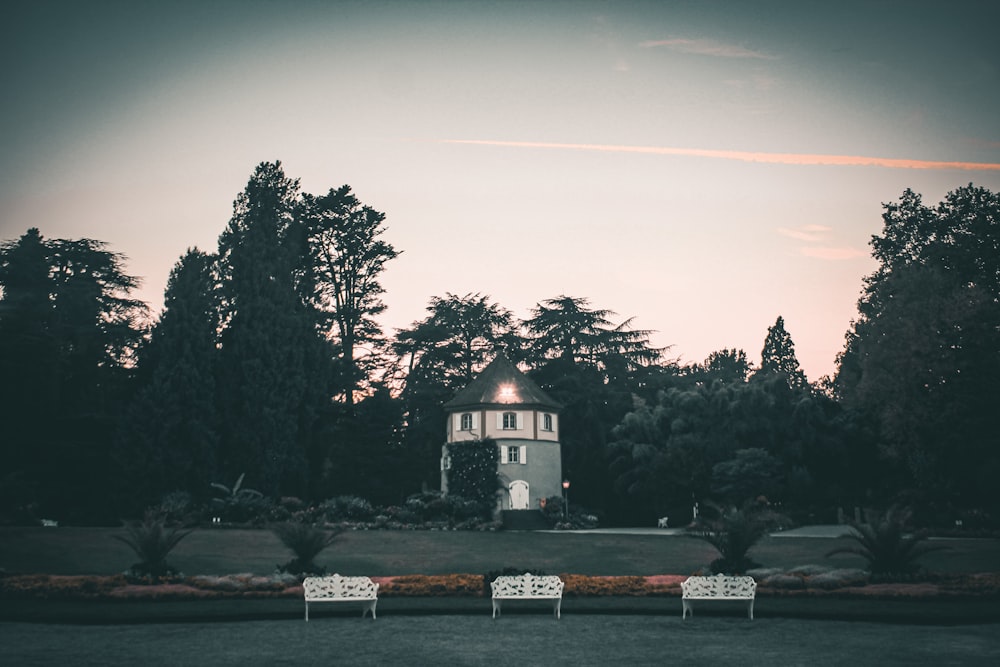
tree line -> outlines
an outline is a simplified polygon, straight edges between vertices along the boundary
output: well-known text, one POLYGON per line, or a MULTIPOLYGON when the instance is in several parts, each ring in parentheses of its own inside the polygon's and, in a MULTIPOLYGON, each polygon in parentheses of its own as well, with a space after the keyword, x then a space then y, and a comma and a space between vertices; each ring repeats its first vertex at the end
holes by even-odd
POLYGON ((377 504, 400 504, 410 494, 437 488, 445 420, 442 405, 502 350, 560 404, 565 477, 571 480, 575 502, 610 523, 650 523, 657 515, 684 516, 696 502, 710 499, 737 504, 759 496, 804 515, 905 500, 931 520, 960 515, 986 522, 999 508, 991 486, 999 473, 995 382, 1000 366, 1000 243, 997 194, 969 184, 929 207, 911 190, 885 207, 882 232, 871 240, 878 269, 867 278, 834 377, 808 384, 781 316, 767 331, 756 368, 742 349, 721 349, 699 363, 681 364, 650 343, 650 333, 581 297, 561 295, 539 301, 524 320, 483 294, 433 296, 423 319, 389 334, 376 320, 385 307, 380 276, 400 251, 384 240, 385 215, 358 199, 347 184, 313 196, 275 162, 259 164, 241 193, 213 252, 190 248, 171 270, 162 311, 155 320, 133 295, 139 280, 127 274, 124 257, 97 240, 45 239, 36 228, 0 245, 0 417, 3 427, 0 520, 10 522, 45 516, 72 522, 116 522, 178 490, 206 500, 215 484, 239 479, 270 497, 294 496, 309 501, 353 494, 377 504))

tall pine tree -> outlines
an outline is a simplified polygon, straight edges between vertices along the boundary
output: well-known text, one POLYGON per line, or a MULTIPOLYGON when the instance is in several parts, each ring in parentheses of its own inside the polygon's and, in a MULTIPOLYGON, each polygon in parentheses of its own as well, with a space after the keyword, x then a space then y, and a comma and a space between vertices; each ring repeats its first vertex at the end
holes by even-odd
POLYGON ((794 344, 790 335, 785 329, 783 317, 779 316, 773 326, 769 327, 761 354, 761 365, 753 376, 758 379, 763 379, 775 375, 782 375, 786 380, 789 386, 794 389, 807 389, 809 386, 795 353, 794 344))
POLYGON ((191 248, 172 269, 165 293, 164 309, 152 333, 151 341, 141 356, 141 386, 126 415, 119 434, 121 464, 135 484, 129 495, 139 508, 157 501, 163 493, 176 490, 188 491, 197 498, 208 495, 211 482, 218 480, 219 436, 220 432, 215 375, 218 357, 216 341, 218 317, 214 275, 214 257, 191 248))
POLYGON ((233 215, 219 242, 219 263, 223 289, 221 364, 217 387, 225 431, 223 435, 223 466, 231 479, 246 471, 246 483, 268 495, 306 493, 309 451, 314 441, 320 412, 329 401, 329 361, 332 355, 329 345, 316 334, 316 315, 300 299, 296 281, 305 251, 297 219, 299 181, 286 177, 279 162, 260 164, 235 202, 233 215))

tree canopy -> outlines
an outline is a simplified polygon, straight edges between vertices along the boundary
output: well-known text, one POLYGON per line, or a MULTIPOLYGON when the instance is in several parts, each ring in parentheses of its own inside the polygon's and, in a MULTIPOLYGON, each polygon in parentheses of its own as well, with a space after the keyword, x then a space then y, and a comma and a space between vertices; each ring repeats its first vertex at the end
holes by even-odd
MULTIPOLYGON (((236 200, 215 252, 187 251, 170 272, 162 313, 150 328, 146 306, 133 296, 140 280, 125 271, 125 257, 94 239, 46 239, 36 228, 0 245, 0 375, 17 380, 0 383, 0 521, 26 521, 44 514, 68 521, 114 521, 178 490, 201 499, 218 480, 242 479, 271 498, 290 496, 314 500, 354 494, 387 505, 439 484, 445 403, 502 351, 559 403, 563 473, 573 484, 574 502, 613 523, 650 523, 661 515, 680 522, 696 502, 720 500, 738 504, 761 496, 811 517, 841 507, 911 502, 943 516, 965 512, 1000 513, 993 486, 1000 473, 995 381, 1000 370, 1000 196, 969 184, 930 206, 911 190, 884 206, 883 228, 870 242, 878 267, 866 279, 834 378, 815 391, 802 371, 783 316, 767 329, 758 368, 737 347, 714 351, 701 363, 681 365, 651 343, 652 333, 581 297, 562 295, 538 301, 523 321, 487 294, 432 296, 423 319, 386 337, 377 320, 385 309, 381 276, 398 251, 384 239, 385 216, 342 185, 319 196, 305 194, 277 161, 259 164, 236 200)), ((450 486, 477 497, 492 497, 495 445, 487 442, 474 463, 478 475, 450 486)))
POLYGON ((951 192, 936 206, 925 205, 918 194, 906 189, 898 202, 884 204, 882 233, 870 241, 878 267, 866 280, 858 305, 859 315, 848 334, 846 346, 839 358, 835 389, 844 405, 874 425, 876 439, 884 456, 912 478, 909 484, 923 496, 962 505, 995 505, 994 481, 1000 473, 1000 458, 996 454, 996 434, 1000 426, 995 408, 995 383, 1000 371, 1000 196, 987 190, 970 185, 951 192))

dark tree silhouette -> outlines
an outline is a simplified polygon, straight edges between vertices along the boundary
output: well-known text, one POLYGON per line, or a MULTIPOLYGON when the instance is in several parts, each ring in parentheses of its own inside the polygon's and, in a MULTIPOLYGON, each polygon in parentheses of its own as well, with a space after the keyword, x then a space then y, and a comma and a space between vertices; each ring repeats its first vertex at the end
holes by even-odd
POLYGON ((794 344, 790 335, 785 329, 783 317, 779 316, 773 326, 769 327, 762 351, 760 368, 753 374, 755 378, 761 378, 777 374, 783 376, 792 389, 807 389, 809 385, 797 359, 794 348, 794 344))
POLYGON ((279 162, 260 164, 235 202, 233 216, 219 240, 219 261, 222 284, 222 309, 221 364, 218 384, 223 432, 224 467, 228 478, 246 470, 248 481, 267 495, 305 495, 308 474, 307 459, 321 412, 330 401, 329 362, 333 354, 329 345, 316 334, 316 314, 300 299, 296 279, 305 249, 297 223, 299 182, 286 177, 279 162))
POLYGON ((1000 374, 1000 195, 971 185, 952 191, 937 207, 926 206, 919 195, 907 189, 898 202, 884 205, 882 234, 872 237, 873 255, 880 265, 868 279, 858 305, 860 315, 848 333, 846 348, 840 356, 834 390, 858 419, 873 424, 880 451, 910 478, 906 483, 923 501, 1000 510, 994 486, 1000 471, 1000 455, 995 445, 1000 422, 996 406, 996 379, 1000 374))
POLYGON ((6 471, 0 484, 17 486, 17 503, 21 506, 37 503, 39 512, 65 520, 76 520, 85 515, 113 518, 112 497, 107 491, 112 473, 110 444, 138 347, 146 329, 147 307, 130 295, 140 281, 124 272, 125 256, 107 250, 105 243, 95 240, 45 239, 33 228, 18 240, 0 245, 0 284, 4 288, 0 308, 0 371, 5 379, 0 407, 6 471))
POLYGON ((490 297, 479 294, 470 294, 460 297, 449 293, 444 297, 433 297, 428 307, 428 317, 397 333, 393 347, 398 358, 400 374, 406 378, 401 394, 406 407, 405 419, 407 424, 405 439, 407 448, 418 453, 419 479, 432 488, 439 483, 439 455, 445 414, 442 405, 475 377, 476 373, 484 368, 498 349, 505 348, 510 356, 516 358, 521 346, 510 311, 490 301, 490 297))
MULTIPOLYGON (((390 244, 380 238, 384 232, 384 214, 362 204, 346 184, 319 197, 304 195, 304 212, 309 258, 304 282, 307 287, 308 300, 321 316, 321 322, 328 335, 337 342, 340 367, 340 390, 347 406, 353 406, 358 385, 366 379, 358 368, 361 361, 357 352, 364 346, 381 344, 383 338, 381 328, 373 318, 386 310, 380 296, 385 292, 379 280, 387 262, 400 254, 390 244)), ((370 353, 364 357, 369 362, 374 356, 370 353)))
POLYGON ((155 502, 167 491, 183 490, 202 500, 206 499, 211 483, 221 477, 218 465, 221 426, 217 409, 216 373, 218 365, 217 335, 218 317, 214 273, 214 257, 190 248, 173 268, 165 291, 164 308, 153 330, 150 343, 141 354, 141 385, 122 423, 119 435, 119 453, 132 487, 130 496, 140 508, 155 502))

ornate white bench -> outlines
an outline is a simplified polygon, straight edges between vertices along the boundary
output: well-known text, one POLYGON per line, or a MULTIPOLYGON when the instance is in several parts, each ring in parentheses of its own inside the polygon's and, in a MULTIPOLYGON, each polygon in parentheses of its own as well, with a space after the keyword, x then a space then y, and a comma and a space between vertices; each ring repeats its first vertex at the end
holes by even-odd
POLYGON ((535 576, 527 574, 513 576, 509 575, 498 576, 491 584, 493 612, 493 619, 501 612, 501 604, 503 600, 553 600, 555 618, 561 618, 561 604, 564 582, 557 576, 535 576))
POLYGON ((756 581, 750 576, 729 576, 720 574, 712 576, 693 576, 682 582, 682 618, 686 618, 690 613, 693 617, 692 600, 748 600, 748 613, 749 619, 753 620, 753 611, 756 589, 756 581))
POLYGON ((379 585, 368 577, 362 576, 352 577, 335 574, 330 576, 320 577, 307 577, 303 582, 305 605, 305 620, 309 621, 309 602, 363 602, 362 618, 370 611, 374 620, 376 616, 377 593, 379 585))

